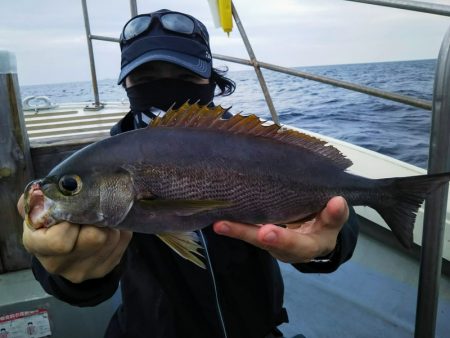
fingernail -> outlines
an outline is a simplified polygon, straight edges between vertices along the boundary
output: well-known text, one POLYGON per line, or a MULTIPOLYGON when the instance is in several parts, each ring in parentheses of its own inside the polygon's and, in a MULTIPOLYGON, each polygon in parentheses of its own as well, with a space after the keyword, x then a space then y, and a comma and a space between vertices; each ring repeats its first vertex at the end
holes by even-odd
POLYGON ((272 231, 270 232, 264 236, 264 241, 268 242, 272 242, 272 243, 276 241, 277 239, 277 234, 274 232, 272 231))
POLYGON ((222 234, 226 234, 230 232, 230 228, 228 224, 226 223, 220 223, 217 227, 217 232, 222 234))

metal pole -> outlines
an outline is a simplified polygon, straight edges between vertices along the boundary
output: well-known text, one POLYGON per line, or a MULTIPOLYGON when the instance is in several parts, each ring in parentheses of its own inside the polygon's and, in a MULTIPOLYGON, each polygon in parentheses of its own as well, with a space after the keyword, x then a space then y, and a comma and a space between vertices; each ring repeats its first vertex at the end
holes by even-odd
POLYGON ((232 11, 233 17, 238 28, 250 58, 252 64, 254 68, 262 89, 263 93, 271 114, 273 120, 276 124, 280 124, 279 119, 268 89, 263 75, 257 61, 254 53, 242 24, 239 17, 233 2, 232 3, 232 11))
MULTIPOLYGON (((272 64, 259 61, 257 63, 259 67, 299 77, 310 80, 327 84, 334 86, 351 90, 401 103, 427 110, 431 110, 433 104, 429 101, 418 99, 369 87, 355 84, 348 82, 309 73, 290 68, 279 66, 272 64)), ((252 66, 253 64, 248 60, 216 54, 213 54, 213 57, 221 60, 252 66)))
POLYGON ((349 1, 362 3, 383 6, 414 11, 426 13, 446 16, 450 16, 450 6, 438 4, 429 3, 429 2, 397 0, 345 0, 349 1))
POLYGON ((137 5, 136 0, 130 0, 130 4, 131 16, 133 17, 138 15, 137 5))
POLYGON ((110 37, 95 35, 91 34, 90 37, 91 40, 97 40, 110 42, 114 42, 119 43, 120 41, 120 39, 118 38, 110 37))
MULTIPOLYGON (((445 226, 448 184, 432 194, 426 201, 424 220, 419 281, 416 320, 415 338, 430 338, 435 337, 435 332, 442 261, 443 237, 445 226)), ((450 171, 450 134, 448 130, 450 123, 450 30, 449 27, 442 43, 438 59, 435 78, 433 98, 432 121, 430 143, 429 164, 428 173, 446 172, 450 171)))
POLYGON ((92 83, 94 95, 94 104, 92 108, 88 106, 84 109, 94 110, 98 110, 104 107, 100 104, 99 96, 98 87, 93 50, 93 46, 92 45, 90 28, 88 12, 86 0, 82 0, 82 4, 86 35, 88 47, 89 58, 90 62, 91 76, 92 83))
POLYGON ((0 51, 0 203, 2 210, 0 214, 0 273, 28 268, 30 263, 30 257, 22 245, 22 225, 23 221, 16 209, 16 204, 25 186, 33 176, 33 164, 31 158, 29 142, 22 111, 20 91, 16 66, 16 60, 14 54, 6 51, 0 51))

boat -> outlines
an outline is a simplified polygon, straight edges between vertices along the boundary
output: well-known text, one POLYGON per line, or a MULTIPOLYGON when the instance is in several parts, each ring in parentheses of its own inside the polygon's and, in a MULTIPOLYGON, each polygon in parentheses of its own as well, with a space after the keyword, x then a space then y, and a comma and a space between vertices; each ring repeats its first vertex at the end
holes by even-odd
MULTIPOLYGON (((286 286, 285 301, 290 317, 290 322, 279 327, 287 338, 300 333, 308 337, 450 337, 450 294, 450 221, 448 191, 444 190, 427 202, 428 215, 423 206, 419 211, 414 232, 414 248, 410 251, 401 248, 380 216, 370 208, 356 207, 361 225, 361 233, 354 257, 333 274, 300 274, 288 264, 280 264, 286 286)), ((109 130, 128 110, 128 102, 101 102, 96 87, 95 66, 92 49, 92 40, 118 41, 117 39, 91 35, 86 2, 82 0, 94 88, 94 102, 60 104, 54 105, 45 96, 25 98, 22 127, 26 133, 21 136, 30 149, 29 159, 36 177, 44 176, 51 167, 75 150, 109 135, 109 130)), ((28 269, 28 256, 19 249, 20 243, 12 241, 2 252, 3 257, 17 257, 8 265, 0 265, 0 323, 33 316, 44 322, 43 316, 52 317, 48 327, 54 337, 100 336, 113 311, 121 301, 119 292, 111 300, 91 309, 73 308, 44 293, 28 269), (84 327, 70 326, 74 318, 86 320, 84 327)), ((213 54, 216 59, 234 62, 254 67, 275 123, 279 122, 260 68, 268 69, 388 99, 433 111, 432 152, 431 150, 429 172, 450 171, 447 165, 449 141, 447 136, 450 116, 450 98, 448 94, 450 87, 450 30, 444 38, 439 57, 433 103, 382 91, 263 62, 256 59, 234 5, 230 2, 230 9, 249 53, 250 60, 213 54)), ((374 178, 425 174, 426 170, 352 144, 305 130, 300 130, 322 139, 335 146, 354 163, 350 171, 359 175, 374 178)), ((360 2, 428 13, 450 16, 450 6, 429 4, 416 1, 366 0, 360 2)), ((7 236, 21 231, 16 227, 0 230, 0 245, 7 236)), ((130 1, 133 16, 137 14, 136 1, 130 1)))

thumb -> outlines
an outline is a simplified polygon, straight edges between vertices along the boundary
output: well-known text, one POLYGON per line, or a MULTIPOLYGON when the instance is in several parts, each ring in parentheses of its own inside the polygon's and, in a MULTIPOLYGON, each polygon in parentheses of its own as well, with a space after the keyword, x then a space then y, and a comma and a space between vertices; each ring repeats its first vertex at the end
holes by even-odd
POLYGON ((325 208, 319 214, 316 219, 316 223, 318 223, 323 227, 332 229, 333 228, 340 229, 347 220, 349 216, 349 208, 347 203, 345 199, 340 196, 336 196, 329 200, 325 208))

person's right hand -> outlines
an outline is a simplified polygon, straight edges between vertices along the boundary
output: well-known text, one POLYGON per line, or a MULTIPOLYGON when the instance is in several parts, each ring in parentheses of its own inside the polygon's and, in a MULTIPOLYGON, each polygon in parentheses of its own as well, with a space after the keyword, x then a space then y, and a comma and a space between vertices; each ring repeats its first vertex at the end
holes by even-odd
MULTIPOLYGON (((108 228, 101 228, 91 225, 80 225, 67 222, 60 223, 47 228, 41 228, 37 230, 30 229, 24 221, 23 230, 23 243, 26 250, 35 256, 49 273, 59 275, 74 283, 80 283, 86 280, 103 277, 113 270, 119 263, 132 237, 133 232, 108 228)), ((23 196, 22 194, 17 206, 20 214, 24 217, 23 196)))

